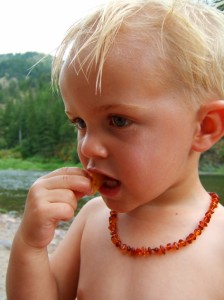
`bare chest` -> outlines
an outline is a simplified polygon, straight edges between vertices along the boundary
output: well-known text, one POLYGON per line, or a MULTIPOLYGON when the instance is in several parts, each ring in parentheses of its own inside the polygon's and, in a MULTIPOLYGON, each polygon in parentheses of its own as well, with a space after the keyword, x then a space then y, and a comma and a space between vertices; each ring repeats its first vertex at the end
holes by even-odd
POLYGON ((126 299, 133 300, 137 299, 148 300, 169 300, 173 299, 186 300, 196 300, 200 299, 207 300, 224 300, 224 293, 223 289, 224 283, 221 266, 213 262, 206 259, 206 254, 191 256, 186 253, 181 252, 157 256, 142 258, 135 258, 117 253, 107 255, 102 252, 100 255, 93 255, 90 261, 86 260, 82 262, 78 292, 78 300, 99 300, 103 299, 112 300, 126 299))
MULTIPOLYGON (((107 228, 107 224, 103 220, 101 225, 98 220, 99 225, 98 230, 92 231, 93 226, 89 226, 87 234, 83 235, 81 251, 82 255, 81 260, 80 273, 78 289, 78 300, 135 300, 139 299, 144 300, 197 300, 201 299, 206 300, 224 300, 224 273, 223 232, 215 222, 213 226, 209 226, 205 233, 194 243, 177 251, 169 252, 164 255, 155 255, 144 257, 135 257, 123 254, 112 244, 107 231, 99 228, 107 228)), ((130 244, 134 244, 128 231, 120 235, 127 237, 130 244)), ((141 244, 147 244, 142 239, 141 244)), ((148 230, 152 235, 152 231, 148 230)), ((164 232, 168 235, 169 232, 164 232)))

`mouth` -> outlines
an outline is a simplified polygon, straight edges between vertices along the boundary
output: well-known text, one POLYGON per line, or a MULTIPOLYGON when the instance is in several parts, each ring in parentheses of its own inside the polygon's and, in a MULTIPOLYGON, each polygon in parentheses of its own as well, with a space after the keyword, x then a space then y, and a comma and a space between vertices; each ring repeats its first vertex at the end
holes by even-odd
POLYGON ((121 184, 121 182, 113 178, 107 176, 103 176, 103 180, 101 186, 99 187, 99 191, 102 195, 109 196, 115 196, 118 192, 120 188, 121 184))
POLYGON ((89 172, 90 177, 92 182, 93 193, 97 192, 98 191, 102 194, 108 196, 110 196, 115 195, 118 191, 120 187, 121 183, 120 181, 116 179, 98 172, 89 172))
POLYGON ((118 180, 111 178, 107 176, 105 176, 101 186, 103 186, 107 188, 116 188, 119 184, 120 186, 120 182, 118 180))

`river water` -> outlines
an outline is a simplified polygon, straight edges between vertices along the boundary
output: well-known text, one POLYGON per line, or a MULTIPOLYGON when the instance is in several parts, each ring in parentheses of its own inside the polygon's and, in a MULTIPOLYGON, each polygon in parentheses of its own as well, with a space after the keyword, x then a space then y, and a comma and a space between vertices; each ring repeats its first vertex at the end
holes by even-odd
POLYGON ((0 170, 0 212, 9 211, 15 211, 22 212, 23 210, 27 192, 29 188, 36 179, 45 174, 44 172, 36 171, 31 171, 11 170, 0 170))
MULTIPOLYGON (((7 170, 0 170, 0 212, 15 211, 19 213, 22 213, 24 206, 27 192, 29 188, 35 180, 47 172, 33 171, 7 170)), ((224 175, 202 175, 201 178, 202 182, 208 191, 213 191, 219 194, 222 200, 221 202, 224 204, 224 175)), ((81 206, 89 199, 85 199, 80 202, 80 207, 81 206)))
MULTIPOLYGON (((24 209, 26 197, 28 190, 33 183, 40 177, 48 173, 43 171, 34 171, 12 170, 0 170, 0 213, 11 211, 21 214, 24 209)), ((88 201, 90 197, 86 197, 78 202, 78 210, 88 201)))

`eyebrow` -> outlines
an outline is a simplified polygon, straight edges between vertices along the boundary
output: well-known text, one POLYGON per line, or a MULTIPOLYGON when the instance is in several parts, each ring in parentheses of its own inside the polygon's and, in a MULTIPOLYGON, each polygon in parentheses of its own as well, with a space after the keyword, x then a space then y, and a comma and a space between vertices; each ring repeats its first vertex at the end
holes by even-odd
MULTIPOLYGON (((95 110, 101 112, 101 111, 104 112, 113 109, 125 109, 126 111, 131 110, 145 110, 146 108, 145 106, 133 104, 106 104, 108 105, 103 105, 99 107, 96 107, 95 110)), ((66 115, 72 119, 73 119, 74 114, 71 112, 67 110, 65 110, 66 115)))
POLYGON ((113 109, 118 109, 135 110, 141 110, 146 108, 145 106, 133 104, 107 104, 109 105, 104 105, 96 109, 99 109, 101 111, 107 111, 113 109))

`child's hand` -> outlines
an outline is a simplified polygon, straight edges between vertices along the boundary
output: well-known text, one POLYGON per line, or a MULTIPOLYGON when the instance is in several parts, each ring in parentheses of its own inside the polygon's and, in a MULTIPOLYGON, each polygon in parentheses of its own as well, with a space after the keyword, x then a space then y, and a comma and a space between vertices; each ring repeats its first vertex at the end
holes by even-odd
POLYGON ((33 184, 28 193, 24 215, 20 228, 20 233, 25 243, 34 248, 45 248, 51 241, 53 239, 55 227, 57 226, 58 222, 62 220, 66 221, 73 217, 77 206, 77 200, 78 200, 85 195, 92 194, 91 179, 86 176, 86 172, 78 168, 61 168, 45 176, 41 177, 33 184))

